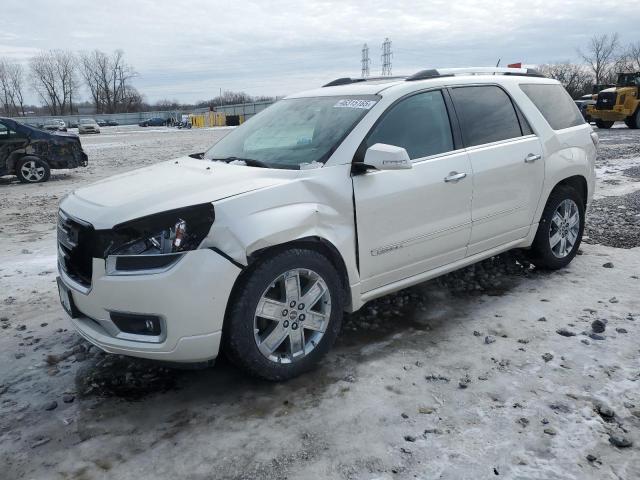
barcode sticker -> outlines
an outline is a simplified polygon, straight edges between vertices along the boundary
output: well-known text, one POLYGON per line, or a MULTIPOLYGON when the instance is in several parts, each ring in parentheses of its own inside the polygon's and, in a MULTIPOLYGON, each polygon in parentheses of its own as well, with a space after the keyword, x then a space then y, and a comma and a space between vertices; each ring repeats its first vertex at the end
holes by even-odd
POLYGON ((348 99, 340 99, 334 106, 334 108, 349 108, 366 109, 370 109, 376 104, 376 100, 370 100, 348 99))

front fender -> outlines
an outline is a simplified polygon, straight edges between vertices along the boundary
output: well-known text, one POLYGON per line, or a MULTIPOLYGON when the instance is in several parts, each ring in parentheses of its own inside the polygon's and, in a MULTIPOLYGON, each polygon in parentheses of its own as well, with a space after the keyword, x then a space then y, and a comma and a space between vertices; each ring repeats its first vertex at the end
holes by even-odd
POLYGON ((337 166, 304 173, 295 181, 222 200, 214 204, 216 218, 209 234, 201 246, 217 248, 240 264, 248 265, 248 259, 254 252, 294 241, 311 237, 319 238, 333 245, 342 258, 351 287, 359 283, 356 255, 356 236, 352 196, 352 186, 348 167, 337 166))

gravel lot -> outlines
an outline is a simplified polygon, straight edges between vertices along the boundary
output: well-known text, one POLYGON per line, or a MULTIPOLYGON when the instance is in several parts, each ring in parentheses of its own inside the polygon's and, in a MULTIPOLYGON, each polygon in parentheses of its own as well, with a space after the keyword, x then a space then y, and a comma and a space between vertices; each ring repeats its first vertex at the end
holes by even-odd
POLYGON ((640 161, 640 132, 621 128, 601 132, 597 195, 588 215, 587 243, 568 269, 552 273, 537 272, 515 251, 410 289, 376 300, 346 319, 338 344, 318 370, 287 383, 271 384, 248 378, 221 359, 213 368, 182 369, 151 362, 103 354, 70 330, 55 291, 55 211, 60 198, 81 184, 186 153, 199 152, 226 133, 226 129, 183 130, 112 127, 93 137, 81 137, 90 160, 89 168, 53 173, 51 182, 41 185, 22 185, 10 177, 0 178, 0 241, 4 247, 0 255, 0 457, 2 479, 138 479, 142 478, 239 479, 306 478, 373 479, 411 478, 640 479, 640 353, 637 340, 640 329, 640 248, 640 161))

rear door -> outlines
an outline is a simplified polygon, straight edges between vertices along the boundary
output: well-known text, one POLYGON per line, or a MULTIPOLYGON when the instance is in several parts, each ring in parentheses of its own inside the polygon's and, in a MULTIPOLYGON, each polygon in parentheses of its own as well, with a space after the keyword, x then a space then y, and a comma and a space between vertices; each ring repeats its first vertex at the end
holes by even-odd
POLYGON ((467 255, 472 255, 523 238, 528 234, 540 197, 544 180, 544 162, 542 145, 519 110, 505 90, 496 85, 451 87, 451 93, 462 130, 463 140, 472 165, 473 177, 472 227, 467 255))
POLYGON ((400 100, 388 109, 364 140, 358 155, 363 156, 367 148, 377 143, 389 144, 405 148, 412 161, 412 170, 374 171, 352 176, 356 211, 362 292, 368 291, 464 258, 470 233, 472 184, 471 167, 467 154, 455 144, 445 98, 439 89, 411 95, 400 100), (450 179, 460 173, 458 181, 450 179))

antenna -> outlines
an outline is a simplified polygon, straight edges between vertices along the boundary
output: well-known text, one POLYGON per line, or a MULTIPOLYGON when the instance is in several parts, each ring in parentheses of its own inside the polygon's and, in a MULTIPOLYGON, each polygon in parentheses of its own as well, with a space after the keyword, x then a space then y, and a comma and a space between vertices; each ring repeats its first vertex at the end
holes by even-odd
POLYGON ((369 48, 367 44, 365 43, 362 48, 362 52, 361 63, 362 63, 361 74, 362 78, 367 78, 370 74, 370 69, 369 48))
POLYGON ((386 37, 382 45, 382 53, 381 57, 382 61, 382 69, 381 76, 392 76, 392 67, 391 60, 392 56, 391 48, 392 42, 386 37))

